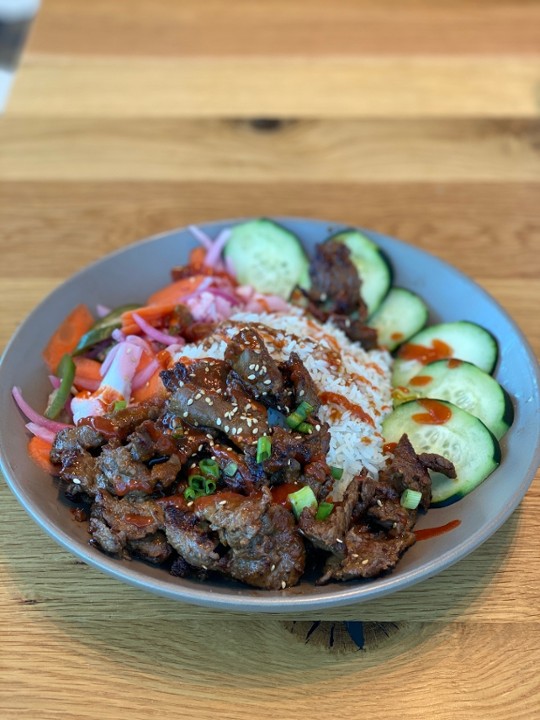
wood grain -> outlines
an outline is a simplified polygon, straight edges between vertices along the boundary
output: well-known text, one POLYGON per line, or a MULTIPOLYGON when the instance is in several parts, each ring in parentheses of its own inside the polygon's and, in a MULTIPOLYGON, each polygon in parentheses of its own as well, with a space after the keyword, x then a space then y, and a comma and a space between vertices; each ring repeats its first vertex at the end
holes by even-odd
POLYGON ((96 0, 78 5, 74 14, 72 0, 47 0, 47 11, 38 16, 37 26, 30 45, 32 51, 63 54, 140 55, 164 56, 307 55, 311 56, 372 54, 377 55, 505 54, 524 55, 537 52, 540 45, 540 9, 535 1, 473 3, 463 0, 435 4, 429 0, 378 0, 340 0, 339 5, 311 0, 237 0, 233 3, 220 0, 182 0, 152 0, 152 13, 146 12, 147 0, 130 0, 129 10, 107 0, 96 0))
MULTIPOLYGON (((0 349, 33 306, 68 276, 103 255, 146 236, 194 222, 247 215, 288 215, 325 218, 379 230, 430 251, 463 270, 494 295, 524 330, 535 352, 540 356, 540 134, 540 5, 533 0, 447 0, 341 0, 335 4, 304 0, 132 0, 128 2, 48 0, 39 12, 0 135, 0 349)), ((405 591, 374 602, 317 613, 256 616, 225 613, 173 602, 129 587, 81 563, 46 536, 25 514, 2 481, 0 488, 0 717, 4 720, 54 720, 174 718, 296 720, 315 716, 413 720, 528 719, 540 716, 539 660, 540 561, 537 549, 540 479, 539 473, 519 509, 489 541, 443 573, 405 591), (364 621, 365 644, 358 650, 342 621, 364 621)))
POLYGON ((539 108, 540 57, 528 56, 518 59, 512 56, 454 57, 408 56, 380 57, 250 57, 248 62, 241 57, 189 57, 185 58, 89 57, 50 55, 28 55, 24 61, 10 103, 10 116, 89 118, 193 118, 308 117, 331 118, 372 117, 425 117, 429 118, 482 116, 488 118, 514 117, 525 118, 537 117, 539 108))
POLYGON ((343 182, 446 182, 459 181, 540 182, 540 127, 536 120, 365 120, 290 120, 262 127, 255 122, 227 120, 154 120, 151 124, 140 119, 116 120, 21 119, 7 117, 3 124, 4 142, 0 151, 1 176, 7 180, 175 180, 233 182, 241 175, 244 181, 315 183, 332 176, 343 182), (69 141, 69 155, 62 154, 69 141))

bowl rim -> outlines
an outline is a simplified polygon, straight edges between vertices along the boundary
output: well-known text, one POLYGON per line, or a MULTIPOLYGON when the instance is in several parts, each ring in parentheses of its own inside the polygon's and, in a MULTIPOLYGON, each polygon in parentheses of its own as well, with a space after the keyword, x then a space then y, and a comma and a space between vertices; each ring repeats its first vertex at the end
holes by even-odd
MULTIPOLYGON (((56 542, 86 563, 131 586, 174 600, 222 610, 242 612, 288 612, 326 609, 370 601, 410 587, 445 570, 474 551, 500 528, 519 505, 533 480, 540 461, 540 427, 539 423, 535 447, 526 470, 505 507, 452 549, 415 569, 407 570, 399 575, 390 574, 381 578, 342 584, 339 590, 327 591, 322 590, 316 595, 295 594, 294 587, 284 591, 264 591, 239 585, 238 592, 223 593, 203 584, 193 587, 171 584, 171 576, 165 576, 166 580, 147 576, 112 557, 81 544, 62 529, 52 527, 45 513, 34 503, 26 498, 5 456, 2 437, 0 435, 0 468, 10 489, 29 516, 56 542)), ((440 263, 459 279, 468 283, 491 304, 512 327, 519 339, 531 371, 535 400, 539 406, 540 370, 531 346, 520 328, 498 301, 474 280, 447 262, 425 250, 383 233, 339 222, 296 216, 270 216, 273 221, 313 224, 338 229, 355 228, 375 240, 382 239, 396 245, 412 248, 432 262, 440 263)), ((189 225, 167 230, 128 244, 99 258, 66 278, 37 304, 19 326, 7 344, 0 359, 0 374, 6 357, 36 310, 62 291, 64 284, 88 273, 101 264, 143 245, 151 244, 175 234, 189 231, 189 225)), ((212 227, 238 224, 254 217, 241 217, 197 223, 198 227, 212 231, 212 227)))

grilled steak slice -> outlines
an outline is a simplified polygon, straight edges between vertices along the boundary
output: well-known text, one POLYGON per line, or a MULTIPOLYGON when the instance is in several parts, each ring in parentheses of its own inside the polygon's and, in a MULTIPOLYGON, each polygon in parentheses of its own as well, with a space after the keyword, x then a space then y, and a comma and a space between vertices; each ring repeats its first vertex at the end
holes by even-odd
POLYGON ((227 376, 230 370, 229 364, 221 360, 209 358, 199 359, 189 363, 183 362, 178 362, 170 370, 162 371, 160 374, 162 381, 167 390, 173 392, 179 387, 185 384, 190 384, 209 392, 220 394, 225 392, 227 376))
POLYGON ((359 317, 354 315, 349 317, 341 315, 333 314, 330 318, 335 326, 344 332, 351 341, 357 342, 366 350, 370 350, 375 349, 378 345, 378 337, 376 329, 367 326, 359 317))
POLYGON ((80 426, 64 428, 57 433, 53 442, 50 457, 51 461, 55 464, 62 464, 64 454, 75 452, 82 450, 96 449, 105 443, 106 439, 90 425, 80 425, 80 426))
POLYGON ((230 470, 232 464, 236 465, 236 471, 231 474, 222 474, 223 483, 231 490, 246 495, 250 494, 258 487, 265 483, 266 477, 260 464, 254 463, 248 466, 245 456, 232 449, 216 443, 212 448, 212 453, 222 471, 229 467, 230 470))
POLYGON ((415 541, 414 533, 406 532, 399 536, 390 538, 383 532, 376 532, 367 524, 353 526, 347 533, 345 537, 345 556, 341 558, 335 555, 331 556, 327 561, 324 574, 316 583, 323 584, 332 579, 337 580, 347 580, 357 578, 364 578, 375 577, 395 567, 401 556, 415 541))
POLYGON ((281 506, 273 503, 271 493, 266 487, 261 493, 247 498, 230 492, 209 496, 195 503, 195 514, 209 522, 211 529, 217 531, 221 543, 230 550, 222 559, 220 566, 222 572, 253 586, 275 590, 296 584, 304 571, 305 561, 305 551, 303 543, 297 532, 291 513, 281 506))
POLYGON ((197 568, 217 570, 220 557, 216 550, 219 541, 213 538, 204 526, 192 512, 188 512, 176 507, 167 507, 165 511, 165 530, 168 542, 189 565, 197 568))
POLYGON ((89 529, 93 539, 105 552, 129 556, 128 545, 131 541, 138 541, 156 533, 163 524, 163 510, 158 504, 150 500, 117 499, 105 491, 100 491, 96 496, 91 512, 89 529))
POLYGON ((165 534, 161 530, 144 538, 130 541, 128 543, 128 549, 131 554, 154 564, 159 565, 167 561, 173 552, 171 547, 167 541, 165 534))
POLYGON ((406 434, 404 434, 395 448, 389 466, 381 471, 380 476, 383 482, 387 482, 395 486, 399 495, 408 488, 422 493, 421 508, 428 510, 431 500, 431 479, 428 472, 428 468, 441 472, 451 478, 456 478, 455 468, 451 462, 436 454, 427 454, 417 455, 406 434))
POLYGON ((360 295, 361 281, 355 267, 350 258, 350 249, 344 244, 331 240, 317 246, 314 257, 310 265, 311 289, 307 294, 309 299, 326 315, 326 319, 333 314, 349 316, 357 311, 361 320, 365 320, 367 316, 367 309, 360 295))
POLYGON ((254 328, 244 327, 236 334, 228 344, 225 354, 225 360, 229 362, 242 381, 246 389, 256 398, 265 397, 269 395, 279 398, 283 391, 283 380, 277 364, 268 351, 263 340, 254 328))
POLYGON ((124 441, 144 420, 157 420, 163 408, 163 399, 155 398, 126 408, 103 416, 112 424, 115 434, 119 440, 124 441))
POLYGON ((127 446, 112 447, 106 444, 96 462, 98 471, 97 482, 98 487, 120 497, 127 495, 144 495, 151 494, 157 481, 152 478, 151 472, 147 466, 133 459, 127 446))
POLYGON ((285 377, 292 383, 294 391, 294 396, 295 406, 299 405, 303 401, 309 403, 313 408, 313 414, 317 414, 321 404, 318 394, 317 388, 311 376, 298 355, 293 352, 285 363, 281 364, 280 368, 285 377))
POLYGON ((298 524, 303 535, 316 547, 341 557, 345 554, 344 539, 350 525, 352 516, 358 497, 359 480, 355 477, 349 484, 340 503, 336 503, 332 512, 325 520, 315 520, 316 511, 311 508, 305 508, 300 515, 298 524))

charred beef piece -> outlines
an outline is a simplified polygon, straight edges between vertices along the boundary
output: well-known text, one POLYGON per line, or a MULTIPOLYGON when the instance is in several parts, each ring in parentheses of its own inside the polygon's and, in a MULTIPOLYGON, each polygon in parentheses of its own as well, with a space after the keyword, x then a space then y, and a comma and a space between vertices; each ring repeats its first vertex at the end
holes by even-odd
POLYGON ((161 530, 144 538, 130 541, 128 543, 128 549, 131 555, 141 558, 153 564, 160 565, 167 561, 171 556, 173 551, 166 538, 165 534, 161 530))
POLYGON ((317 414, 321 404, 318 394, 317 388, 311 376, 298 355, 292 352, 288 360, 280 365, 280 369, 282 373, 291 383, 293 387, 294 399, 295 406, 297 406, 303 401, 309 403, 313 408, 313 414, 317 414))
POLYGON ((311 434, 302 434, 288 431, 280 427, 275 427, 272 434, 272 446, 271 457, 263 463, 263 470, 272 477, 272 485, 281 482, 290 482, 296 479, 295 473, 298 469, 304 483, 309 484, 314 493, 319 497, 321 488, 331 475, 326 459, 330 444, 330 437, 329 426, 325 423, 318 423, 311 434))
POLYGON ((112 413, 106 414, 104 417, 110 421, 114 428, 117 437, 120 441, 124 441, 144 420, 157 420, 162 412, 164 399, 159 398, 154 399, 143 402, 112 413))
POLYGON ((152 465, 150 471, 151 481, 154 485, 155 489, 158 485, 163 489, 168 489, 176 480, 181 469, 181 462, 177 455, 172 455, 169 459, 152 465))
POLYGON ((212 455, 217 462, 222 472, 233 463, 237 468, 234 474, 222 474, 222 479, 225 485, 231 490, 245 495, 249 495, 257 488, 266 482, 266 477, 261 465, 256 463, 248 465, 244 455, 237 452, 231 448, 216 443, 212 448, 212 455))
POLYGON ((220 557, 216 550, 219 543, 217 539, 212 537, 208 531, 192 512, 188 512, 176 507, 168 507, 165 511, 165 530, 168 542, 190 566, 197 568, 218 570, 220 557))
POLYGON ((455 468, 451 462, 439 455, 425 453, 418 456, 405 433, 400 439, 394 450, 389 466, 381 471, 382 480, 396 485, 400 495, 407 488, 422 492, 421 508, 428 510, 431 500, 431 480, 428 469, 443 473, 450 478, 456 478, 455 468))
POLYGON ((96 496, 91 512, 89 529, 93 539, 104 551, 113 554, 129 556, 129 542, 134 541, 139 541, 150 535, 155 535, 163 525, 163 510, 158 504, 150 500, 117 499, 105 491, 100 491, 96 496))
POLYGON ((201 388, 210 393, 215 393, 220 394, 225 392, 227 376, 230 370, 229 364, 220 360, 209 358, 205 358, 201 360, 195 360, 188 364, 181 362, 176 363, 170 370, 162 371, 160 374, 162 381, 167 390, 173 392, 184 384, 190 384, 198 388, 201 388))
POLYGON ((203 390, 189 385, 185 385, 176 390, 168 400, 168 409, 184 421, 197 426, 201 426, 214 429, 225 434, 236 445, 242 448, 257 444, 258 437, 268 433, 268 428, 266 417, 257 412, 255 404, 249 403, 242 407, 235 403, 227 401, 220 395, 207 393, 203 390))
POLYGON ((81 425, 74 427, 68 427, 61 430, 57 434, 53 442, 50 457, 51 461, 55 464, 61 464, 64 453, 82 450, 96 449, 105 443, 106 439, 90 425, 81 425))
POLYGON ((364 578, 375 577, 395 567, 401 556, 415 541, 414 533, 407 532, 395 537, 388 537, 384 531, 375 532, 369 524, 353 525, 345 536, 345 556, 341 558, 335 555, 331 556, 327 561, 324 574, 316 584, 323 584, 331 580, 347 580, 357 578, 364 578))
POLYGON ((316 547, 343 558, 345 551, 344 539, 351 522, 352 514, 358 498, 359 478, 354 478, 349 484, 345 491, 342 501, 335 504, 332 513, 324 520, 315 520, 316 511, 311 508, 305 508, 300 515, 298 523, 302 534, 316 547))
POLYGON ((305 549, 296 529, 291 513, 280 505, 274 504, 269 490, 264 487, 261 493, 247 498, 233 493, 218 493, 195 503, 195 514, 210 523, 210 528, 218 533, 220 541, 229 550, 220 563, 220 570, 236 579, 256 587, 274 590, 295 585, 303 574, 305 563, 305 549))
POLYGON ((373 328, 368 326, 358 317, 349 317, 335 314, 331 316, 332 323, 346 334, 348 338, 354 342, 358 342, 366 350, 371 350, 377 348, 378 344, 378 340, 377 331, 373 328))
POLYGON ((89 451, 98 449, 105 441, 104 437, 87 424, 75 427, 63 429, 57 434, 53 443, 50 455, 51 461, 56 465, 60 466, 58 473, 59 477, 66 482, 71 483, 70 493, 72 497, 76 497, 80 492, 92 496, 96 491, 96 475, 97 471, 96 460, 89 451))
POLYGON ((312 282, 311 289, 305 293, 309 301, 308 309, 318 319, 323 322, 330 320, 352 340, 358 342, 366 349, 377 348, 377 334, 375 330, 366 326, 367 314, 367 307, 360 293, 362 283, 357 270, 350 258, 350 250, 345 244, 330 240, 318 246, 310 267, 310 274, 312 282))
POLYGON ((98 471, 97 480, 98 487, 120 497, 127 495, 135 495, 142 496, 152 493, 157 480, 153 479, 149 468, 145 465, 134 460, 127 446, 115 446, 105 445, 96 462, 98 471))
POLYGON ((283 380, 277 364, 268 351, 263 340, 256 330, 250 327, 243 327, 232 339, 228 344, 225 354, 225 360, 229 362, 241 380, 248 392, 257 398, 269 396, 280 398, 283 391, 283 380))
POLYGON ((367 309, 360 295, 361 283, 357 270, 350 258, 350 250, 345 244, 330 240, 317 246, 314 257, 310 265, 311 289, 307 294, 309 299, 316 305, 319 310, 326 314, 326 319, 332 314, 347 316, 357 313, 361 322, 367 318, 367 309))

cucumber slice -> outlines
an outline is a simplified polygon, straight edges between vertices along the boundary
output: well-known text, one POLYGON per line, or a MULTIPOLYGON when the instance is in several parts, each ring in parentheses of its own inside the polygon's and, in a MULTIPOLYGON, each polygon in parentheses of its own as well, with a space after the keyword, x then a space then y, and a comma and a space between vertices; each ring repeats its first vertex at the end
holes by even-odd
POLYGON ((232 228, 231 235, 224 249, 224 255, 232 262, 239 283, 251 285, 259 292, 272 294, 288 299, 295 286, 301 281, 305 283, 309 266, 309 261, 298 238, 286 229, 268 219, 259 219, 239 224, 232 228))
POLYGON ((378 309, 369 320, 368 325, 377 330, 379 344, 391 351, 414 335, 425 326, 428 318, 428 308, 422 299, 417 295, 405 289, 394 287, 389 292, 378 309))
POLYGON ((420 454, 424 452, 437 453, 453 462, 457 476, 455 480, 438 473, 430 473, 432 478, 432 506, 439 507, 453 503, 468 494, 487 478, 500 463, 501 455, 497 439, 480 420, 469 413, 448 402, 431 400, 439 406, 448 414, 448 419, 440 424, 428 424, 424 422, 425 416, 429 414, 429 408, 424 405, 429 400, 421 400, 403 403, 383 421, 383 436, 387 442, 397 442, 405 432, 416 452, 420 454))
POLYGON ((492 372, 496 364, 498 352, 496 340, 489 332, 477 324, 467 321, 459 321, 434 325, 426 328, 415 335, 398 350, 397 358, 394 364, 392 380, 394 387, 406 386, 410 379, 420 372, 426 363, 441 359, 457 358, 471 363, 488 373, 492 372), (411 355, 420 359, 409 359, 411 355), (420 345, 420 349, 411 347, 420 345))
POLYGON ((474 365, 460 360, 442 360, 427 364, 419 374, 410 380, 406 387, 409 391, 410 399, 421 397, 445 400, 450 402, 480 419, 499 440, 504 435, 513 421, 513 406, 508 395, 495 379, 474 365))
POLYGON ((375 243, 356 230, 348 230, 332 236, 330 240, 344 243, 349 248, 351 260, 356 267, 362 282, 361 289, 361 295, 367 306, 369 316, 380 306, 391 285, 392 277, 391 266, 375 243))

